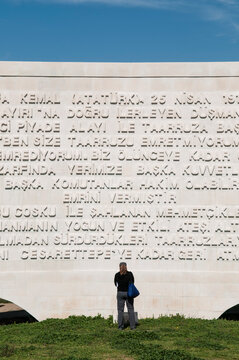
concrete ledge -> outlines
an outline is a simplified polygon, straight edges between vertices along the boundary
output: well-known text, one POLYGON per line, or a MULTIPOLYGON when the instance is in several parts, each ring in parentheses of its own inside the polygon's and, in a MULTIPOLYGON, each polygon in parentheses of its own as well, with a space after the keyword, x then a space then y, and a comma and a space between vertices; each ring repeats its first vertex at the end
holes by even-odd
POLYGON ((0 76, 21 77, 57 77, 61 78, 68 77, 84 77, 135 78, 151 78, 149 77, 158 78, 164 78, 211 77, 239 77, 239 62, 216 62, 208 63, 204 62, 194 63, 114 63, 84 63, 30 62, 0 62, 0 76))

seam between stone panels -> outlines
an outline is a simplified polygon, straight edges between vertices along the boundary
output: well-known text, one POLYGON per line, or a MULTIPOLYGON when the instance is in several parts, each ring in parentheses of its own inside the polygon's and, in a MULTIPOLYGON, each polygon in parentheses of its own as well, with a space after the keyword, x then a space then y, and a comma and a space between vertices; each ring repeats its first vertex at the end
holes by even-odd
POLYGON ((78 75, 80 76, 74 75, 24 75, 0 75, 1 78, 88 78, 92 79, 96 78, 100 78, 105 79, 103 78, 116 79, 149 79, 147 78, 154 79, 161 79, 159 78, 166 79, 171 79, 178 78, 182 79, 189 78, 189 79, 193 78, 197 79, 204 78, 239 78, 239 75, 231 75, 233 76, 221 75, 223 76, 217 75, 213 76, 207 75, 203 75, 183 76, 98 76, 78 75))

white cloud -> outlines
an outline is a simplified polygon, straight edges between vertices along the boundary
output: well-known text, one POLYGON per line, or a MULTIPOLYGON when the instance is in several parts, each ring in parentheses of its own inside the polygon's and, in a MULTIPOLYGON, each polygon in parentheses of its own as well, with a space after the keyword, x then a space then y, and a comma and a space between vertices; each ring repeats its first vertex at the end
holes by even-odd
POLYGON ((161 8, 168 9, 173 7, 174 8, 182 6, 184 7, 188 5, 190 2, 186 0, 11 0, 9 1, 19 2, 17 3, 26 2, 33 2, 56 3, 69 4, 98 3, 105 4, 113 6, 121 6, 140 7, 161 8))
POLYGON ((217 0, 218 2, 223 4, 226 5, 235 5, 238 3, 234 0, 217 0))
POLYGON ((226 24, 232 29, 239 32, 239 0, 8 0, 16 3, 29 2, 36 2, 62 4, 76 5, 79 4, 103 4, 111 6, 137 7, 141 7, 175 11, 182 12, 188 12, 196 13, 201 16, 204 20, 211 21, 219 21, 226 24))

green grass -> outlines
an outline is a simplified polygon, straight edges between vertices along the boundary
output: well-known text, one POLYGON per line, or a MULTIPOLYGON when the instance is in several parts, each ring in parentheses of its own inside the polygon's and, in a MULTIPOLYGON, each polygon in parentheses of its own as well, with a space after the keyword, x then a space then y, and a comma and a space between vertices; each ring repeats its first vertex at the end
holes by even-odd
POLYGON ((0 298, 0 303, 12 303, 10 301, 0 298))
POLYGON ((123 331, 119 331, 111 318, 105 320, 101 316, 93 317, 80 317, 72 316, 67 319, 50 319, 37 323, 30 323, 7 325, 0 326, 0 359, 37 360, 143 360, 206 360, 239 359, 239 321, 187 319, 180 316, 168 317, 161 317, 157 319, 148 319, 140 320, 140 324, 136 330, 132 331, 128 328, 123 331))

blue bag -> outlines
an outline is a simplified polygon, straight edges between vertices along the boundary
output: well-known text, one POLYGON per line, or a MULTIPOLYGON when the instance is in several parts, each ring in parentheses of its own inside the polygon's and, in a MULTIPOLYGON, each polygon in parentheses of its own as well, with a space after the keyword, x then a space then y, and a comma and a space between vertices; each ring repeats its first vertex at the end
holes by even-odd
POLYGON ((138 290, 133 283, 129 283, 127 295, 128 295, 128 297, 134 298, 138 296, 140 294, 138 290))

